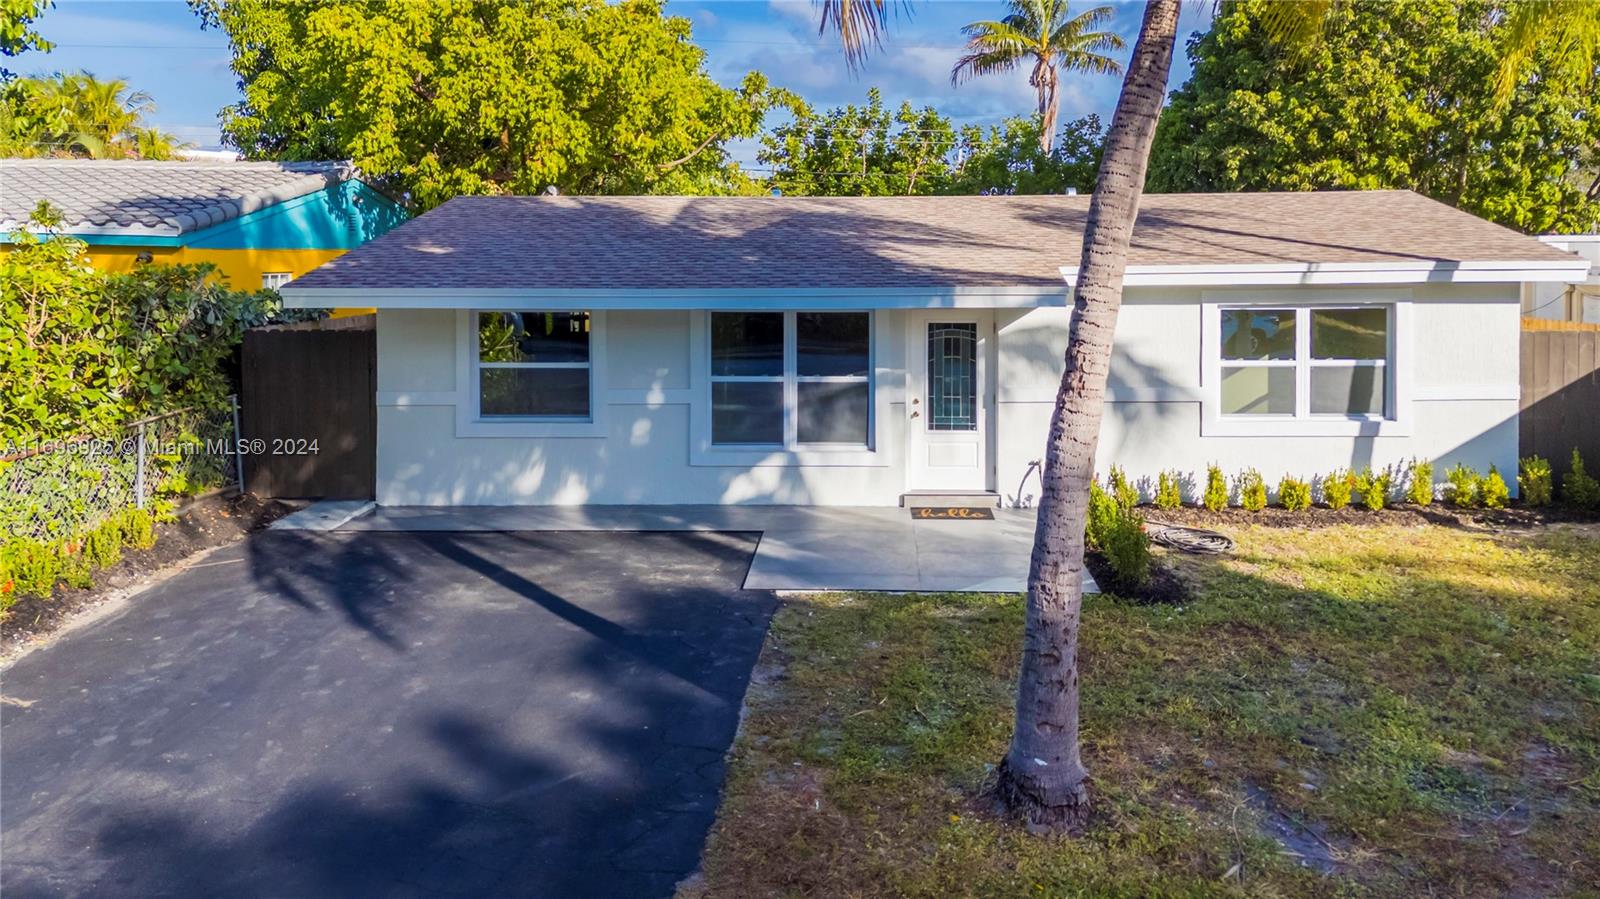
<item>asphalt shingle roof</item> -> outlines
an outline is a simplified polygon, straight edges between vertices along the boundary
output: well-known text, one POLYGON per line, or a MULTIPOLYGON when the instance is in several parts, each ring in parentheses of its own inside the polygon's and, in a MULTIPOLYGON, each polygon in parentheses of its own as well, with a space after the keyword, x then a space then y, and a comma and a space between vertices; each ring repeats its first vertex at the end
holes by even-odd
MULTIPOLYGON (((302 277, 294 288, 455 288, 708 289, 1061 286, 1060 266, 1077 264, 1087 195, 844 198, 730 197, 463 197, 452 200, 302 277)), ((1129 261, 1135 265, 1303 262, 1570 260, 1569 256, 1530 238, 1408 191, 1145 195, 1129 261)))
POLYGON ((227 221, 255 210, 321 190, 354 176, 354 169, 343 162, 163 162, 68 159, 0 159, 0 231, 8 232, 27 222, 40 200, 47 200, 63 211, 65 231, 82 234, 112 234, 174 237, 227 221))

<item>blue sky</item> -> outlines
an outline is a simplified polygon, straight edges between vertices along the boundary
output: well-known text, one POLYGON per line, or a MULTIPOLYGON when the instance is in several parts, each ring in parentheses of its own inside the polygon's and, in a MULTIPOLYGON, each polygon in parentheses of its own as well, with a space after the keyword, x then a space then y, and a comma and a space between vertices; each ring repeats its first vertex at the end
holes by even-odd
MULTIPOLYGON (((931 104, 960 123, 991 124, 1011 115, 1030 113, 1034 100, 1023 71, 950 86, 949 71, 961 48, 960 27, 969 21, 1002 16, 1005 6, 997 0, 916 0, 898 14, 883 48, 872 55, 861 74, 850 74, 832 38, 818 35, 812 0, 668 0, 667 12, 691 19, 695 41, 706 50, 709 73, 724 84, 736 84, 748 70, 757 69, 821 107, 862 101, 869 87, 878 85, 891 105, 906 99, 918 106, 931 104)), ((217 111, 239 97, 225 38, 216 31, 204 31, 182 0, 61 0, 38 21, 40 32, 58 46, 50 54, 27 53, 9 66, 24 75, 42 71, 86 69, 101 77, 119 77, 152 95, 158 107, 151 119, 159 126, 203 147, 218 147, 217 111)), ((1060 106, 1063 120, 1095 111, 1108 119, 1119 87, 1119 78, 1071 73, 1063 77, 1060 106)), ((1140 3, 1117 4, 1113 27, 1132 45, 1142 7, 1140 3)), ((1210 4, 1184 4, 1183 35, 1205 27, 1210 4)), ((1180 49, 1172 84, 1182 83, 1189 71, 1180 49)), ((747 163, 753 155, 752 145, 736 147, 734 155, 747 163)))

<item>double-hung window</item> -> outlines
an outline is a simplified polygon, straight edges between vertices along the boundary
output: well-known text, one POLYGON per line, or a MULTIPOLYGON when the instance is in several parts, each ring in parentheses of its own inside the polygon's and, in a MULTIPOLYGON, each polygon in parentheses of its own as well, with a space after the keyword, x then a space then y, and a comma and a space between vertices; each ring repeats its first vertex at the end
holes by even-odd
POLYGON ((871 444, 872 394, 871 314, 867 312, 712 312, 710 318, 711 444, 720 447, 780 448, 817 447, 867 447, 871 444))
POLYGON ((1393 312, 1390 306, 1369 306, 1290 308, 1245 307, 1220 309, 1220 339, 1219 396, 1221 414, 1226 417, 1259 417, 1271 419, 1329 419, 1380 420, 1392 415, 1391 362, 1393 351, 1393 312))
POLYGON ((588 312, 556 311, 483 311, 476 313, 476 351, 475 370, 479 417, 483 419, 508 419, 562 421, 588 421, 591 417, 591 318, 588 312))

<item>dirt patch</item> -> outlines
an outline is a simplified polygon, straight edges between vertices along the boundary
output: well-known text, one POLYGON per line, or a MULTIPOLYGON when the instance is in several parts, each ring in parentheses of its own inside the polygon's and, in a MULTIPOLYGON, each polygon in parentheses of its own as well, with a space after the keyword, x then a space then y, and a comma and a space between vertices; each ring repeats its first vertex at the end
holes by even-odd
POLYGON ((292 507, 276 500, 263 500, 253 496, 216 493, 194 499, 178 513, 176 521, 156 524, 156 542, 148 551, 125 547, 120 563, 94 573, 95 586, 85 589, 58 588, 49 599, 31 596, 20 598, 0 620, 0 658, 9 657, 22 645, 54 631, 81 612, 110 599, 157 572, 176 565, 199 552, 232 543, 293 511, 292 507))
POLYGON ((1402 503, 1375 512, 1355 505, 1336 510, 1320 506, 1300 511, 1271 507, 1255 512, 1235 507, 1214 511, 1196 506, 1185 506, 1172 510, 1157 509, 1152 506, 1141 506, 1139 512, 1148 520, 1190 527, 1222 527, 1248 525, 1287 528, 1314 529, 1345 525, 1420 527, 1430 525, 1476 530, 1501 530, 1537 528, 1552 524, 1596 521, 1596 515, 1575 513, 1558 508, 1457 509, 1444 504, 1421 506, 1402 503))
POLYGON ((1191 599, 1192 591, 1188 583, 1178 571, 1159 557, 1152 557, 1149 580, 1141 587, 1129 588, 1119 584, 1116 576, 1106 559, 1101 553, 1092 550, 1085 553, 1085 565, 1103 592, 1140 604, 1181 604, 1191 599))

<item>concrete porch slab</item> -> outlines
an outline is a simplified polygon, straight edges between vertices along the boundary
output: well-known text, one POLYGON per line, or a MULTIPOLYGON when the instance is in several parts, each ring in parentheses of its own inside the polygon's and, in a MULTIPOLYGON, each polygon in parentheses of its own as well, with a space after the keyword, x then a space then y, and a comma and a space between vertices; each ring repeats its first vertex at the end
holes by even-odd
MULTIPOLYGON (((903 508, 866 507, 678 505, 674 506, 562 506, 378 507, 342 523, 339 530, 380 531, 710 531, 761 533, 761 538, 744 581, 744 588, 793 591, 1024 592, 1032 547, 1034 510, 997 509, 993 520, 918 520, 903 508)), ((1087 572, 1083 580, 1086 592, 1100 592, 1087 572)))

